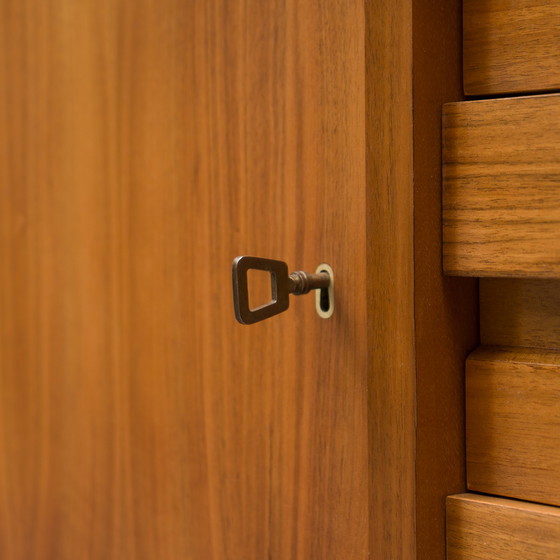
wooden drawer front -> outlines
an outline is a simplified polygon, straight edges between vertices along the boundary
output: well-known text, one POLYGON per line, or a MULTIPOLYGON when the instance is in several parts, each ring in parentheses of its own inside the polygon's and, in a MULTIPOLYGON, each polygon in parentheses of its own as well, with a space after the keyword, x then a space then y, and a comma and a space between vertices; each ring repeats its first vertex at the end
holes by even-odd
POLYGON ((560 352, 529 349, 517 349, 482 347, 470 355, 467 361, 466 405, 467 413, 467 471, 468 489, 473 490, 551 504, 560 505, 560 352))
POLYGON ((473 494, 464 494, 447 497, 447 560, 557 560, 560 556, 560 509, 553 507, 473 494))
POLYGON ((560 2, 555 0, 464 0, 464 87, 466 95, 482 95, 517 92, 544 91, 560 88, 560 2))
POLYGON ((560 276, 560 95, 452 103, 444 106, 443 121, 443 167, 444 189, 443 210, 444 268, 447 274, 467 276, 526 277, 550 278, 560 276))

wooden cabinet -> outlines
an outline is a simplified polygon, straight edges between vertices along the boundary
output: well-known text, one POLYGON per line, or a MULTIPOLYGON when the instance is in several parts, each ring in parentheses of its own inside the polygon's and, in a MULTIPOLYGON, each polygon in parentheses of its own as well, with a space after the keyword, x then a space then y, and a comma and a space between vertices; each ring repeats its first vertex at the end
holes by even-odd
POLYGON ((440 110, 442 103, 460 100, 460 3, 289 0, 0 0, 0 546, 2 560, 277 560, 444 559, 444 496, 464 490, 464 432, 462 364, 476 341, 476 281, 443 278, 440 263, 440 110), (252 327, 237 325, 233 315, 230 265, 241 253, 280 259, 299 269, 313 270, 321 261, 333 266, 336 282, 336 312, 329 321, 318 318, 311 298, 295 301, 287 313, 252 327))

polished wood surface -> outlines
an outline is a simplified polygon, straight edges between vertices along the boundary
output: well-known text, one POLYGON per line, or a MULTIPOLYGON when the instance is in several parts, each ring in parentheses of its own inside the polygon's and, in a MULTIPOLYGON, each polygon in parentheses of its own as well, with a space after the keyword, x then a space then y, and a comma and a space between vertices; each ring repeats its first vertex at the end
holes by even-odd
POLYGON ((366 117, 368 228, 368 308, 369 356, 372 367, 369 388, 371 491, 370 553, 373 558, 398 560, 445 560, 444 507, 445 495, 464 490, 464 359, 477 340, 476 285, 471 279, 443 279, 441 267, 440 119, 441 103, 461 98, 460 58, 461 54, 460 1, 421 0, 413 2, 366 2, 366 117))
POLYGON ((368 255, 368 308, 373 311, 368 318, 369 340, 376 342, 369 352, 372 367, 369 388, 369 407, 371 432, 370 449, 371 474, 370 479, 370 550, 380 558, 397 558, 403 560, 416 557, 415 510, 415 395, 413 235, 412 82, 412 36, 408 29, 412 21, 412 2, 387 3, 382 9, 378 3, 366 2, 366 20, 369 31, 366 44, 367 158, 367 184, 379 186, 368 189, 368 231, 370 245, 368 255), (391 274, 391 281, 387 281, 390 273, 397 270, 399 275, 391 274), (399 426, 398 432, 392 426, 399 426))
MULTIPOLYGON (((478 345, 478 283, 477 279, 443 276, 441 262, 442 231, 441 194, 441 108, 444 103, 461 100, 462 96, 461 54, 462 1, 453 0, 416 0, 413 4, 413 93, 414 115, 413 137, 414 187, 414 312, 416 368, 416 560, 445 560, 445 496, 466 491, 465 460, 464 367, 466 355, 478 345)), ((395 278, 400 275, 397 268, 395 278)))
POLYGON ((447 537, 448 560, 554 560, 560 556, 560 509, 549 506, 474 494, 449 496, 447 500, 447 537))
POLYGON ((560 280, 504 279, 480 279, 480 335, 482 344, 543 348, 544 349, 560 349, 560 280))
POLYGON ((519 98, 486 100, 449 104, 444 107, 443 119, 444 233, 444 268, 448 274, 470 276, 558 278, 560 274, 560 94, 519 98))
POLYGON ((467 472, 468 488, 475 491, 556 505, 560 505, 560 390, 560 351, 499 347, 482 347, 470 355, 467 361, 466 392, 467 411, 467 472))
MULTIPOLYGON (((0 557, 11 560, 142 559, 364 559, 368 556, 368 380, 373 342, 368 343, 366 292, 366 202, 364 102, 364 6, 362 2, 248 2, 118 1, 31 0, 2 3, 1 36, 0 138, 2 171, 0 256, 0 557), (331 321, 317 318, 312 297, 295 299, 288 313, 251 328, 234 324, 229 267, 233 257, 244 253, 284 259, 295 269, 313 270, 321 260, 335 270, 337 309, 331 321)), ((406 419, 406 459, 411 462, 414 412, 410 385, 399 413, 406 419)), ((410 507, 412 471, 407 470, 401 489, 410 507)), ((392 380, 393 370, 382 369, 375 374, 392 380)), ((386 366, 396 368, 405 349, 386 366)), ((407 362, 407 384, 415 369, 407 362)), ((410 518, 400 535, 412 531, 410 518)))
POLYGON ((179 1, 27 0, 2 4, 0 70, 5 79, 0 90, 0 145, 2 168, 0 224, 0 556, 11 560, 140 559, 222 560, 375 558, 443 560, 443 494, 461 490, 463 433, 460 363, 475 339, 474 282, 442 278, 435 254, 439 251, 439 105, 458 98, 459 1, 381 2, 179 1), (241 253, 285 259, 292 269, 312 270, 323 260, 335 268, 336 314, 327 322, 316 317, 312 297, 294 299, 288 313, 249 328, 234 323, 230 279, 230 260, 241 253))
POLYGON ((560 4, 554 0, 464 0, 464 86, 466 95, 491 95, 507 93, 554 90, 560 89, 560 35, 558 31, 560 24, 560 4))

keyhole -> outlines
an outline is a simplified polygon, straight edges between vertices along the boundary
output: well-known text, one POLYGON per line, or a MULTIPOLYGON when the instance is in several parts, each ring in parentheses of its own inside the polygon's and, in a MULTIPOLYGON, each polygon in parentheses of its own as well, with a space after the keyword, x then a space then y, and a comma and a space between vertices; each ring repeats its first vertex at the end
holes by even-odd
POLYGON ((330 307, 329 289, 327 288, 322 288, 320 291, 320 308, 323 312, 327 313, 329 311, 330 307))
POLYGON ((317 273, 325 273, 329 275, 330 279, 330 283, 328 288, 323 288, 316 291, 315 299, 316 309, 317 312, 320 317, 326 319, 331 317, 334 311, 334 274, 332 268, 326 264, 322 264, 314 271, 317 273))

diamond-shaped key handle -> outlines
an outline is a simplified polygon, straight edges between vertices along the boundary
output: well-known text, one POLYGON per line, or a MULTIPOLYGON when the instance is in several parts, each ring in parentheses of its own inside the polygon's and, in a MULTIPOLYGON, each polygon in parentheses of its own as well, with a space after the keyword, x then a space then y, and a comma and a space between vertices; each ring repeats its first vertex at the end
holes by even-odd
MULTIPOLYGON (((315 273, 310 274, 302 271, 297 271, 289 274, 287 264, 282 261, 250 256, 241 256, 234 259, 232 267, 233 293, 235 316, 240 323, 248 325, 258 322, 283 312, 289 308, 289 295, 303 295, 308 293, 312 290, 320 290, 321 294, 317 299, 319 305, 324 307, 324 301, 328 299, 330 293, 332 298, 332 269, 326 265, 320 265, 315 273), (255 308, 251 309, 249 303, 248 270, 257 270, 270 272, 272 297, 270 302, 255 308)), ((332 309, 321 315, 326 317, 332 314, 332 309)))

